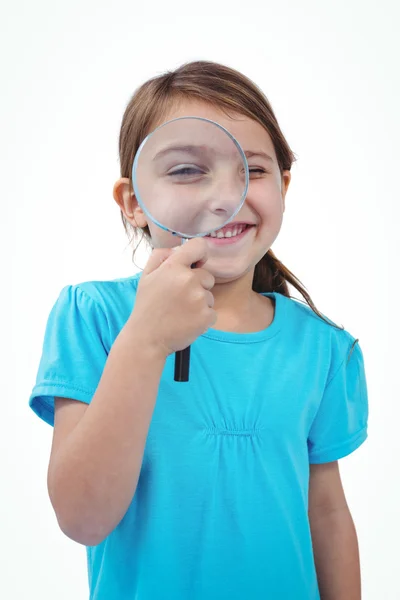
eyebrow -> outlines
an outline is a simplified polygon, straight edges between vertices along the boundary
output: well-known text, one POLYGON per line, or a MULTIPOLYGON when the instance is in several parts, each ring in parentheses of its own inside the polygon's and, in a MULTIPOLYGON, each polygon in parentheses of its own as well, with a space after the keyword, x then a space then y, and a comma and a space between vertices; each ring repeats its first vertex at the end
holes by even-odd
POLYGON ((255 151, 251 151, 246 150, 244 153, 246 157, 247 158, 251 158, 255 156, 257 156, 265 158, 265 159, 270 161, 273 162, 273 158, 268 154, 267 153, 260 150, 255 151))
POLYGON ((152 159, 155 160, 161 158, 167 154, 174 152, 184 152, 193 154, 198 155, 202 153, 206 148, 205 146, 183 145, 178 146, 171 146, 164 149, 158 152, 152 159))
MULTIPOLYGON (((168 154, 172 152, 184 152, 193 154, 199 156, 206 148, 209 152, 211 150, 205 146, 185 145, 181 145, 179 146, 171 146, 164 149, 158 152, 153 158, 153 160, 159 159, 168 154)), ((247 150, 243 152, 247 158, 257 157, 261 157, 273 163, 273 158, 265 152, 260 150, 254 151, 247 150)))

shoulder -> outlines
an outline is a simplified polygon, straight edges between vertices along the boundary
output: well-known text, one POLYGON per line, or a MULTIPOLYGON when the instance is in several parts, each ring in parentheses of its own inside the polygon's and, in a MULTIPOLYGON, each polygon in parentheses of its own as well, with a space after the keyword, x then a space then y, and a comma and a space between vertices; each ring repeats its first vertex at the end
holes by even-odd
POLYGON ((327 355, 329 355, 332 371, 339 367, 341 363, 351 356, 353 352, 362 359, 362 354, 358 338, 351 332, 342 325, 333 321, 322 312, 322 317, 315 313, 313 309, 303 300, 292 297, 287 297, 279 294, 280 302, 285 305, 285 314, 288 326, 291 327, 299 343, 307 339, 311 341, 316 350, 320 350, 327 355))
POLYGON ((74 284, 66 285, 62 290, 60 294, 60 298, 67 297, 70 302, 75 302, 78 308, 90 310, 91 309, 100 311, 106 315, 117 313, 125 313, 128 308, 132 309, 137 290, 138 283, 142 273, 138 273, 132 276, 110 280, 94 280, 81 282, 74 284))
POLYGON ((127 297, 131 297, 136 294, 138 283, 142 273, 138 273, 132 276, 110 280, 94 280, 81 282, 71 285, 65 287, 85 298, 89 299, 104 309, 107 309, 111 301, 119 301, 127 297))
POLYGON ((93 280, 67 285, 62 289, 54 305, 50 315, 49 324, 64 323, 64 329, 80 329, 89 327, 93 331, 97 331, 106 342, 107 347, 111 345, 131 313, 134 305, 138 283, 140 279, 141 272, 130 277, 108 280, 93 280))

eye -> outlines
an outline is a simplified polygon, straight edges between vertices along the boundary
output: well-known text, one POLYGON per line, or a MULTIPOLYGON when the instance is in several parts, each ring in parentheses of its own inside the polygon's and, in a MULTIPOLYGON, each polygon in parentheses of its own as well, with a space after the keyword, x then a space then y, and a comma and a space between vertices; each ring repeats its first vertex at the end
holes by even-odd
POLYGON ((166 174, 170 177, 188 178, 200 176, 205 174, 205 170, 196 165, 180 165, 174 168, 170 171, 166 174))
POLYGON ((262 175, 267 173, 266 169, 259 167, 249 167, 249 174, 252 175, 252 174, 257 175, 262 175))

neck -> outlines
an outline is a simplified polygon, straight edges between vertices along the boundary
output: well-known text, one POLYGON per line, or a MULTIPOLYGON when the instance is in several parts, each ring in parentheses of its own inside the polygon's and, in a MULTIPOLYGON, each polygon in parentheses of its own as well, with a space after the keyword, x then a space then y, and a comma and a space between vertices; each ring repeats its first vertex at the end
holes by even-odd
POLYGON ((247 311, 253 303, 255 293, 252 289, 253 271, 238 279, 230 282, 222 283, 216 283, 212 290, 215 302, 214 307, 217 312, 240 312, 247 311))
POLYGON ((214 298, 214 308, 217 313, 217 323, 213 326, 217 329, 229 331, 252 330, 256 330, 263 327, 265 323, 265 312, 267 299, 252 290, 252 283, 254 272, 252 271, 241 278, 232 282, 220 283, 216 283, 212 291, 214 298))

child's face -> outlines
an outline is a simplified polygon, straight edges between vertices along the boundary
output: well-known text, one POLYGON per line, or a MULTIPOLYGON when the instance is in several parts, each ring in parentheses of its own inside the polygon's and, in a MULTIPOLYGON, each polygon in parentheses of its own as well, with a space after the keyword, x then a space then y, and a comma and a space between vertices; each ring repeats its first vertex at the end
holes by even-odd
MULTIPOLYGON (((258 123, 242 115, 229 116, 211 105, 198 101, 184 101, 174 106, 164 118, 163 122, 180 117, 194 115, 215 121, 224 127, 237 139, 247 156, 250 174, 249 188, 246 200, 239 213, 234 217, 233 222, 244 222, 253 224, 237 242, 223 245, 216 243, 212 238, 206 237, 209 248, 209 257, 204 267, 212 273, 216 279, 216 284, 236 280, 245 276, 252 277, 255 266, 272 245, 281 228, 285 206, 285 196, 290 180, 290 174, 287 170, 281 174, 272 142, 268 132, 258 123), (263 155, 268 155, 270 159, 263 155)), ((153 247, 171 247, 181 244, 180 239, 149 222, 133 198, 132 211, 124 211, 127 218, 133 225, 143 227, 147 224, 150 230, 153 247)))

